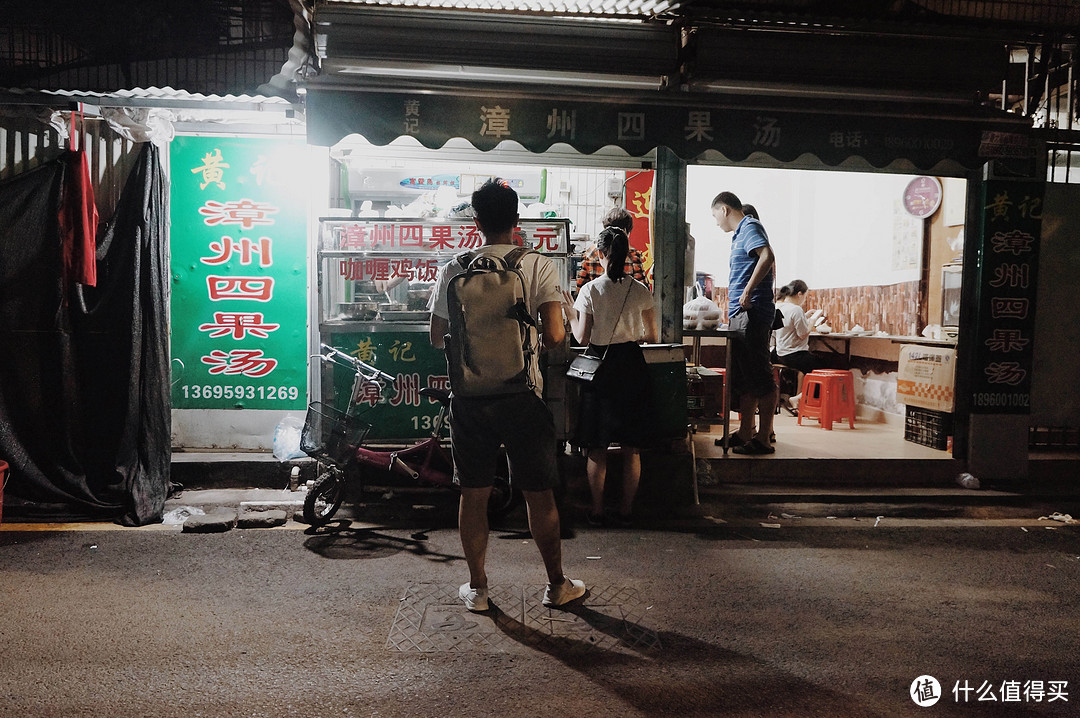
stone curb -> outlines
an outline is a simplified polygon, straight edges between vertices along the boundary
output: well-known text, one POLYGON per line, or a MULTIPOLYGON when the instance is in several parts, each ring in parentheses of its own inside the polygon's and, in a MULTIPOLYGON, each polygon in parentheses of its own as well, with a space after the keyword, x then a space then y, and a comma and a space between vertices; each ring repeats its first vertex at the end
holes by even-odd
POLYGON ((240 529, 261 528, 271 528, 283 525, 287 522, 289 516, 284 510, 276 509, 262 509, 255 511, 241 511, 237 519, 236 527, 240 529))
POLYGON ((237 524, 237 510, 225 508, 217 508, 200 515, 192 515, 185 520, 182 526, 182 533, 219 533, 231 530, 237 524))

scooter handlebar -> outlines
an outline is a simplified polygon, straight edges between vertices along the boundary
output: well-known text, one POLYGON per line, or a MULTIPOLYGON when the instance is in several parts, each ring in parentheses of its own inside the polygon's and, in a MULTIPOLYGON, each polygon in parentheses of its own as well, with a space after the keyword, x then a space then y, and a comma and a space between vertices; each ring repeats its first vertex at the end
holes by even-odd
POLYGON ((393 384, 396 380, 394 376, 390 375, 367 363, 349 354, 327 345, 322 344, 320 357, 325 361, 331 361, 342 360, 347 362, 354 367, 354 369, 371 379, 376 379, 393 384))

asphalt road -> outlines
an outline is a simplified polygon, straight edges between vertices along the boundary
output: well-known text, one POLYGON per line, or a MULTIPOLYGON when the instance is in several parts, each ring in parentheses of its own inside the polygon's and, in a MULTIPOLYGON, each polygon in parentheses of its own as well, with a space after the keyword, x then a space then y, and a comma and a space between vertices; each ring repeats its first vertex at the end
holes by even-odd
POLYGON ((592 587, 584 605, 562 612, 533 613, 543 575, 533 542, 519 531, 493 531, 489 567, 496 611, 473 615, 445 600, 467 576, 454 528, 333 527, 316 532, 295 525, 194 536, 169 527, 22 532, 0 531, 0 716, 209 716, 933 716, 1066 716, 1080 714, 1080 597, 1080 528, 978 524, 958 528, 893 522, 801 526, 791 520, 778 529, 720 524, 667 531, 579 529, 563 543, 567 572, 592 587), (938 704, 922 709, 908 696, 912 682, 926 674, 940 682, 938 704), (423 646, 416 638, 426 631, 465 642, 423 646), (402 617, 419 608, 414 626, 402 617))

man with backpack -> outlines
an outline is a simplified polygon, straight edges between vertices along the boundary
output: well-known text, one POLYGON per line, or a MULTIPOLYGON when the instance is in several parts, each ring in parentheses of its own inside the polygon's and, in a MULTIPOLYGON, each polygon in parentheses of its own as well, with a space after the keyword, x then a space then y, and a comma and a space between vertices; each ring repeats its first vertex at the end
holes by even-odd
POLYGON ((542 604, 556 607, 585 595, 584 583, 563 575, 559 516, 553 489, 559 484, 554 421, 543 399, 538 357, 539 349, 560 344, 566 338, 561 307, 562 294, 554 263, 547 257, 515 245, 514 232, 518 219, 518 195, 503 180, 490 180, 472 194, 473 219, 486 241, 480 249, 457 256, 439 270, 431 302, 430 340, 434 347, 446 349, 452 396, 449 420, 456 481, 460 488, 459 531, 471 579, 459 588, 459 596, 471 612, 489 609, 486 558, 489 531, 487 509, 501 446, 505 446, 513 484, 526 498, 530 531, 540 552, 549 579, 542 604), (536 329, 539 316, 542 334, 536 329))

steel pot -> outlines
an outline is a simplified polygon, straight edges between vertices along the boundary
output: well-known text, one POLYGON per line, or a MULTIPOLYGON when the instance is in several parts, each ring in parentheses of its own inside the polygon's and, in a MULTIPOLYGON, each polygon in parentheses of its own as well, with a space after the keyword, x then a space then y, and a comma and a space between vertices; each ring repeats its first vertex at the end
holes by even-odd
POLYGON ((371 321, 375 319, 378 313, 380 304, 374 301, 362 301, 358 302, 344 302, 338 304, 338 311, 341 316, 347 319, 362 321, 371 321))
POLYGON ((427 308, 429 299, 433 289, 432 285, 424 288, 408 289, 408 295, 407 306, 409 310, 423 310, 427 308))

